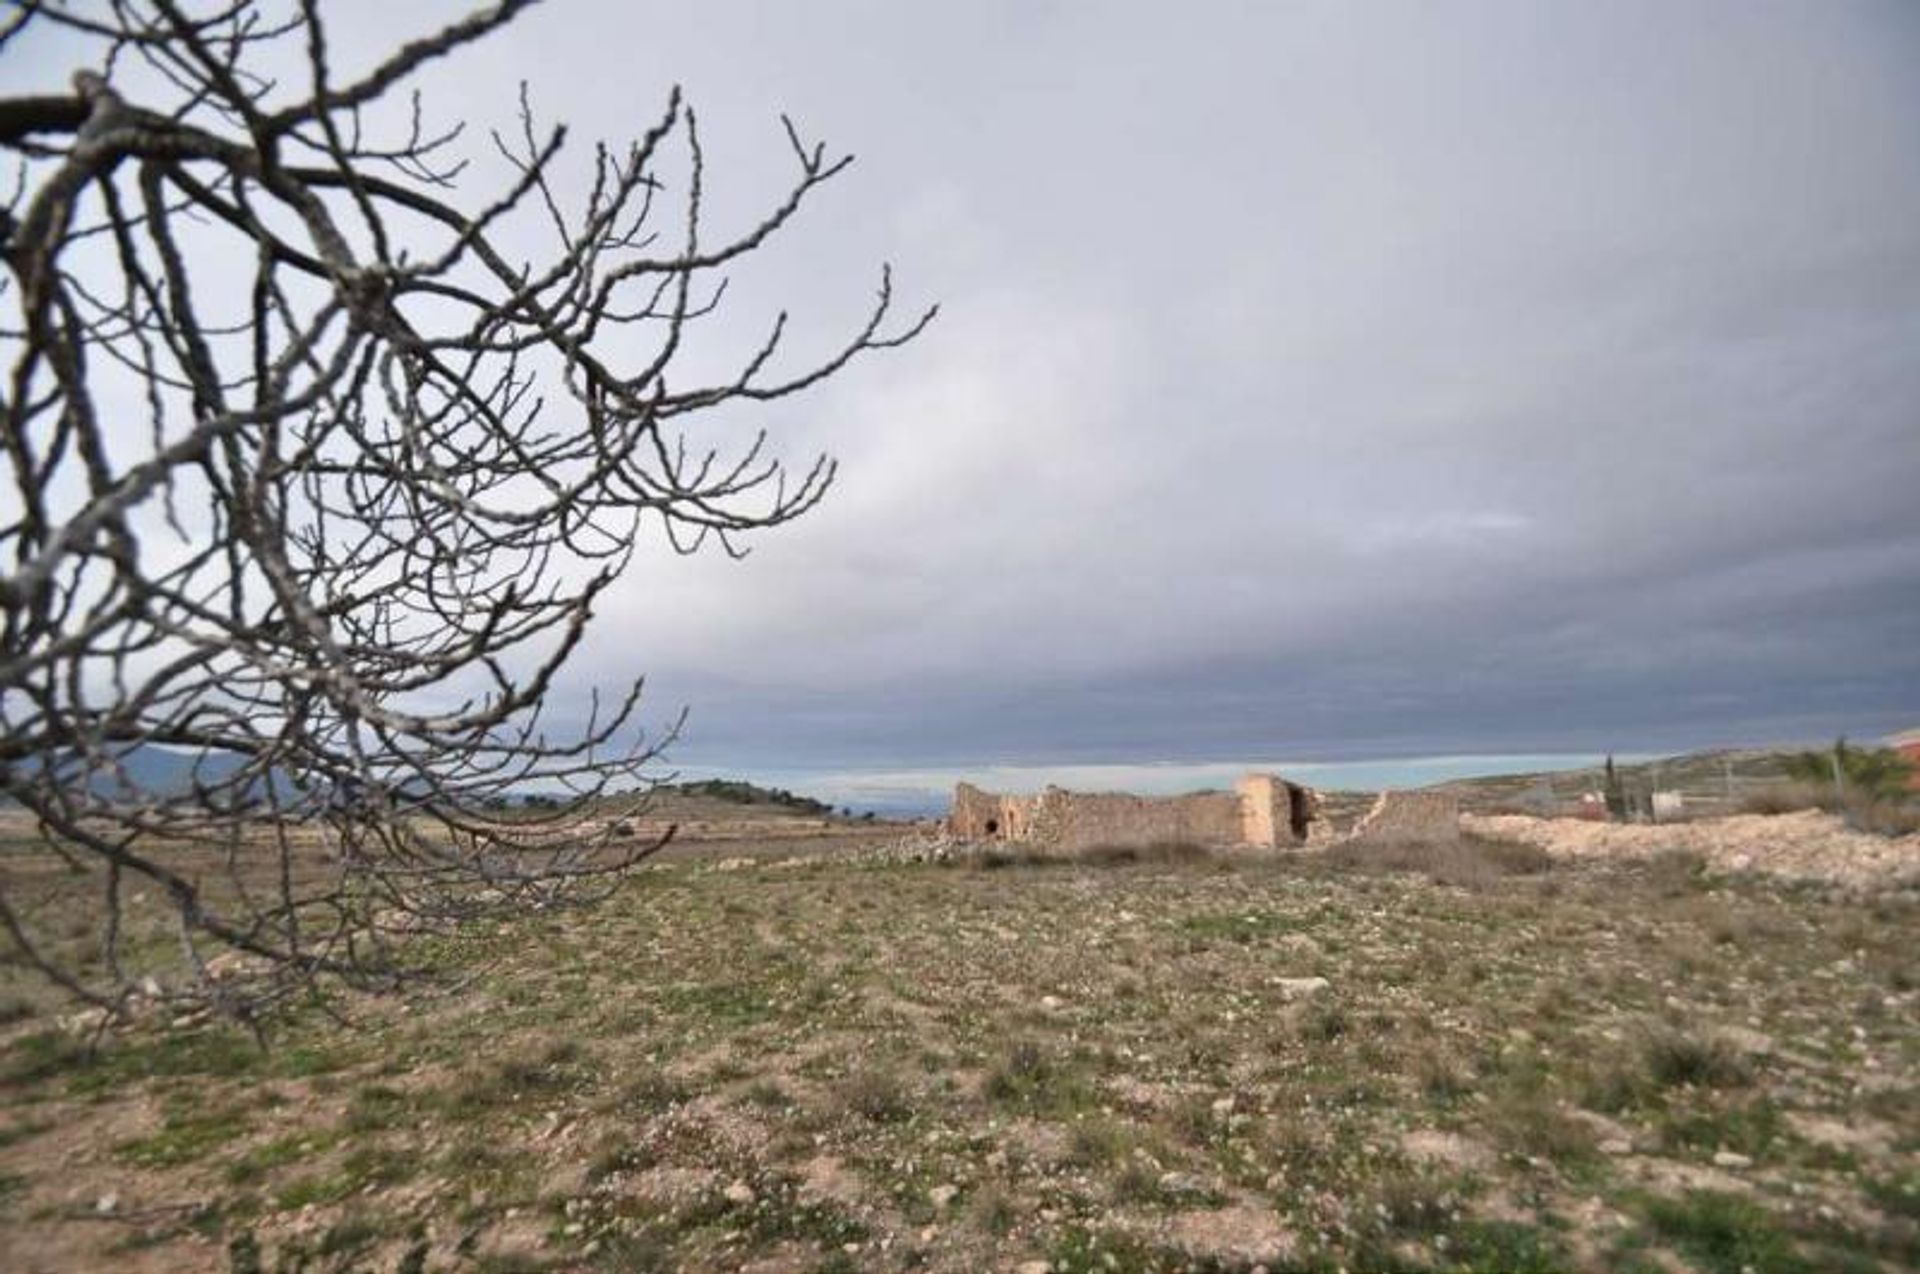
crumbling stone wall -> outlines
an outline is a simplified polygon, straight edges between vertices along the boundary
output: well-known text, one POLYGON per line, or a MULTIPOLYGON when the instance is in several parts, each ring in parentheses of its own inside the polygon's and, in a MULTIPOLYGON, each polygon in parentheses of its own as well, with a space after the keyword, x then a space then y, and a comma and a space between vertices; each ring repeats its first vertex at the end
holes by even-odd
POLYGON ((948 821, 948 829, 954 836, 974 840, 1002 839, 1025 840, 1032 836, 1041 798, 1030 796, 1012 796, 989 792, 964 782, 957 784, 948 821))
POLYGON ((1051 786, 1036 796, 1011 796, 988 792, 963 782, 956 787, 947 830, 956 837, 974 840, 1008 840, 1065 851, 1101 846, 1144 847, 1163 843, 1272 848, 1322 838, 1328 826, 1312 791, 1270 775, 1249 775, 1238 783, 1234 792, 1205 792, 1173 797, 1143 797, 1121 793, 1078 793, 1051 786))
POLYGON ((1281 844, 1283 835, 1290 837, 1291 802, 1286 784, 1275 776, 1249 773, 1237 781, 1236 788, 1239 799, 1242 824, 1240 842, 1247 845, 1266 846, 1281 844))
POLYGON ((1241 804, 1242 826, 1241 843, 1249 846, 1278 847, 1320 842, 1332 837, 1331 824, 1322 811, 1319 793, 1271 774, 1247 774, 1237 781, 1236 788, 1241 804))
POLYGON ((1120 793, 1077 793, 1051 787, 1040 794, 1030 839, 1065 851, 1100 846, 1142 847, 1158 844, 1232 845, 1240 842, 1242 817, 1240 799, 1232 793, 1212 792, 1165 798, 1149 798, 1120 793))
POLYGON ((1356 824, 1349 839, 1353 841, 1443 843, 1456 843, 1460 837, 1458 800, 1454 794, 1434 791, 1388 791, 1381 794, 1371 811, 1356 824))

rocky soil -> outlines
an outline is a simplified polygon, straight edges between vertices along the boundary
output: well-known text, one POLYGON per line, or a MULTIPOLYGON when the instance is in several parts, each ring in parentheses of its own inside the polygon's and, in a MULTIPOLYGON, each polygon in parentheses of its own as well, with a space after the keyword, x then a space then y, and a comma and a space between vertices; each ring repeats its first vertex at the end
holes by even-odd
POLYGON ((1739 815, 1658 826, 1599 823, 1574 819, 1545 819, 1519 815, 1462 815, 1462 828, 1477 835, 1532 844, 1557 858, 1571 860, 1642 859, 1674 851, 1698 855, 1714 872, 1758 872, 1790 879, 1860 886, 1920 885, 1920 835, 1891 838, 1850 830, 1838 815, 1809 810, 1779 815, 1739 815))
POLYGON ((434 948, 444 978, 397 1001, 342 1000, 278 1023, 269 1053, 237 1031, 137 1029, 96 1052, 31 1012, 0 1041, 0 1268, 9 1271, 701 1271, 1092 1271, 1581 1270, 1657 1274, 1862 1274, 1920 1268, 1920 899, 1907 890, 1813 887, 1758 870, 1720 871, 1712 850, 1662 854, 1680 828, 1645 853, 1555 856, 1471 837, 1441 860, 1403 851, 1032 861, 1001 855, 758 852, 656 864, 595 912, 542 914, 476 929, 434 948))

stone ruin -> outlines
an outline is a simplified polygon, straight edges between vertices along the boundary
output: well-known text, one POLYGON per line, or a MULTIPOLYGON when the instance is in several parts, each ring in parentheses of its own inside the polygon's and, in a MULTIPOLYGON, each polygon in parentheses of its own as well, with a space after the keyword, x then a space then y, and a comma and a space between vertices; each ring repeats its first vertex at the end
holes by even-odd
POLYGON ((1388 791, 1380 794, 1370 811, 1359 820, 1346 838, 1347 842, 1446 844, 1456 843, 1461 839, 1458 800, 1454 793, 1437 791, 1388 791))
MULTIPOLYGON (((1034 795, 995 794, 963 782, 956 786, 947 826, 948 834, 965 841, 1000 841, 1065 852, 1094 848, 1137 848, 1173 844, 1262 849, 1331 844, 1338 838, 1316 791, 1274 775, 1251 773, 1238 780, 1232 792, 1210 791, 1170 797, 1145 797, 1122 793, 1079 793, 1051 786, 1034 795)), ((1355 827, 1347 840, 1448 842, 1459 839, 1457 802, 1451 794, 1434 792, 1387 792, 1355 827)))

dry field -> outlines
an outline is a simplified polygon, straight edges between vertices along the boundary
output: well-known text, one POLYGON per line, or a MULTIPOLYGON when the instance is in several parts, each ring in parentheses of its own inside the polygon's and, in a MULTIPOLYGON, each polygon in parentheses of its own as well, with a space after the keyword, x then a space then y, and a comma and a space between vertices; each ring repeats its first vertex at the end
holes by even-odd
POLYGON ((1765 878, 1712 876, 1685 854, 1550 863, 1537 849, 1477 843, 1437 860, 1415 853, 1303 855, 1267 862, 1179 853, 1052 864, 933 865, 788 840, 654 864, 594 913, 533 916, 438 943, 431 954, 445 979, 397 1002, 342 1002, 284 1023, 267 1054, 236 1033, 136 1031, 91 1056, 23 1000, 0 1052, 0 1270, 76 1270, 1330 1270, 1870 1271, 1920 1266, 1920 907, 1912 889, 1844 892, 1765 878))

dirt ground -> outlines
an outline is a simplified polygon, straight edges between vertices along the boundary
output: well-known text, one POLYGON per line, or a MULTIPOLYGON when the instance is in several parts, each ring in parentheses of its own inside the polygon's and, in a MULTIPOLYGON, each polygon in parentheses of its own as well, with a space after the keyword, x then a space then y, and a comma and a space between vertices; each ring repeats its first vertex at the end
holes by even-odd
MULTIPOLYGON (((431 955, 443 978, 397 1001, 338 1001, 281 1023, 268 1053, 239 1033, 136 1031, 93 1053, 30 1011, 0 1046, 0 1270, 342 1270, 1328 1270, 1890 1271, 1920 1264, 1920 896, 1885 873, 1830 885, 1742 868, 1673 830, 1670 840, 1608 855, 1477 841, 1431 861, 1418 854, 1112 855, 1071 862, 912 862, 856 842, 730 841, 646 869, 596 912, 530 916, 441 941, 431 955)), ((1788 819, 1739 850, 1797 834, 1788 819)))
POLYGON ((1647 857, 1677 851, 1699 855, 1711 869, 1722 872, 1758 872, 1797 880, 1883 887, 1920 882, 1920 834, 1892 838, 1851 830, 1839 815, 1807 810, 1779 815, 1736 815, 1661 826, 1591 822, 1574 819, 1546 819, 1515 815, 1463 816, 1463 829, 1486 837, 1519 841, 1539 847, 1555 857, 1612 860, 1647 857))

